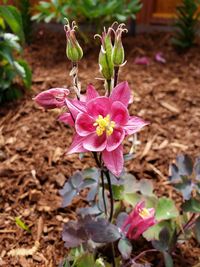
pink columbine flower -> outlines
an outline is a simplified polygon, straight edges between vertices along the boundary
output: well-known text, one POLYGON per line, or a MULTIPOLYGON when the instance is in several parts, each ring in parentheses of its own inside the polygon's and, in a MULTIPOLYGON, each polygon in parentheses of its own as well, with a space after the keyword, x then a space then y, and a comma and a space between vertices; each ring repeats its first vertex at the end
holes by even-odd
POLYGON ((133 134, 139 131, 144 126, 148 124, 138 117, 130 116, 127 108, 131 95, 130 89, 127 82, 122 82, 115 87, 109 97, 104 96, 100 96, 93 86, 89 85, 86 96, 86 101, 82 102, 77 100, 71 100, 67 99, 66 102, 71 115, 75 123, 75 127, 76 133, 72 144, 68 153, 78 153, 87 151, 100 152, 102 153, 102 158, 105 165, 114 175, 119 176, 122 171, 124 162, 123 155, 123 150, 122 143, 125 137, 125 136, 133 134))
POLYGON ((138 239, 141 234, 147 230, 147 229, 155 224, 156 224, 155 215, 155 210, 154 208, 150 208, 150 209, 145 208, 145 202, 143 201, 137 204, 134 209, 127 218, 121 228, 122 232, 124 232, 127 237, 128 238, 134 240, 138 239))
POLYGON ((36 102, 38 104, 46 109, 49 109, 60 108, 65 105, 65 100, 69 93, 69 91, 68 89, 60 88, 53 88, 42 92, 37 95, 34 99, 36 102))

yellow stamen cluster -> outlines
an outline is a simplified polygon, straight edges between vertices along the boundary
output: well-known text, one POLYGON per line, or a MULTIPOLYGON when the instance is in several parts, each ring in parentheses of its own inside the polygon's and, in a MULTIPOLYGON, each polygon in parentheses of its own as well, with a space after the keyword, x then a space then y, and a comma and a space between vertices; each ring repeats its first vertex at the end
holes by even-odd
POLYGON ((148 209, 144 208, 139 211, 139 215, 144 219, 149 217, 150 215, 150 213, 148 209))
POLYGON ((101 115, 100 114, 93 125, 96 126, 96 133, 99 137, 100 136, 106 131, 106 133, 108 136, 112 135, 114 127, 115 127, 115 122, 110 120, 110 116, 109 114, 105 117, 104 117, 101 115))

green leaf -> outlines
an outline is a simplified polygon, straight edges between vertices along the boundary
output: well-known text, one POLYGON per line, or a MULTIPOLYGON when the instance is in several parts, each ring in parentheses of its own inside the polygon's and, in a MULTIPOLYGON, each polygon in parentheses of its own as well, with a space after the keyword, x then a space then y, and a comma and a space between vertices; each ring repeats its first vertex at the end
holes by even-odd
POLYGON ((8 46, 13 49, 14 49, 18 52, 21 52, 22 49, 19 43, 18 44, 19 40, 19 37, 14 34, 9 33, 5 33, 3 34, 4 42, 7 44, 4 44, 8 46))
POLYGON ((31 231, 29 227, 18 217, 15 218, 15 223, 22 229, 28 232, 29 233, 31 233, 31 231))
POLYGON ((132 251, 132 245, 128 239, 124 238, 125 239, 120 239, 118 243, 118 248, 123 258, 124 259, 126 260, 130 258, 132 251))
POLYGON ((23 81, 25 86, 28 88, 32 87, 31 86, 32 80, 32 73, 30 68, 28 64, 25 60, 19 59, 21 60, 17 60, 18 64, 22 67, 23 67, 24 71, 23 81))
POLYGON ((13 65, 16 70, 16 71, 21 78, 24 79, 26 74, 25 75, 25 71, 24 67, 19 64, 18 61, 14 61, 13 64, 13 65))
POLYGON ((159 235, 161 231, 164 227, 167 228, 171 227, 170 226, 169 222, 165 221, 161 221, 163 222, 158 223, 155 225, 149 228, 148 230, 143 233, 143 237, 148 241, 154 240, 158 240, 159 239, 159 235))
POLYGON ((92 254, 87 253, 83 255, 77 260, 79 261, 77 261, 75 266, 78 267, 94 267, 95 263, 94 257, 93 254, 92 254))
POLYGON ((153 192, 154 187, 153 189, 153 183, 149 180, 145 179, 141 179, 143 180, 140 180, 140 191, 142 195, 148 196, 152 196, 154 195, 153 192))
POLYGON ((175 218, 179 215, 179 213, 175 205, 173 200, 165 197, 163 197, 159 199, 158 202, 156 209, 156 219, 157 221, 166 220, 170 219, 175 218))
POLYGON ((120 185, 119 186, 117 185, 112 185, 113 195, 114 199, 117 200, 123 200, 124 198, 123 199, 124 186, 120 185))
POLYGON ((188 212, 199 213, 200 211, 200 202, 197 200, 193 198, 192 198, 189 200, 184 202, 182 206, 184 212, 188 212))
POLYGON ((134 206, 141 200, 141 196, 137 193, 131 193, 133 194, 129 193, 128 193, 124 194, 124 195, 123 199, 127 202, 133 206, 134 206))
POLYGON ((20 12, 13 6, 0 6, 0 15, 6 22, 9 26, 13 32, 14 33, 19 37, 22 42, 24 42, 24 36, 22 20, 20 12))

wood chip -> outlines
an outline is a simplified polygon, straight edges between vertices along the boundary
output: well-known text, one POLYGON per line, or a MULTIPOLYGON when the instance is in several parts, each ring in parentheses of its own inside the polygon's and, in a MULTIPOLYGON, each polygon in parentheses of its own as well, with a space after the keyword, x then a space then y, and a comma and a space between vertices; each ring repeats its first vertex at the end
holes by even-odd
POLYGON ((170 111, 174 113, 180 113, 180 112, 179 108, 174 105, 176 104, 171 104, 167 102, 163 101, 158 102, 162 105, 160 106, 162 106, 170 111))

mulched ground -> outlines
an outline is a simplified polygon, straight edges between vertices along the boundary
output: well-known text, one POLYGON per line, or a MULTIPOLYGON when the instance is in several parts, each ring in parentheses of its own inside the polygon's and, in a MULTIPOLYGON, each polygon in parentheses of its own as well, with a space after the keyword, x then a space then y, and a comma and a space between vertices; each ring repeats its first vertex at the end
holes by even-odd
MULTIPOLYGON (((77 155, 63 156, 72 139, 72 130, 55 120, 60 111, 44 111, 31 100, 39 92, 54 87, 70 86, 70 78, 68 74, 71 67, 65 56, 65 34, 54 34, 41 30, 37 34, 32 44, 26 48, 25 55, 32 67, 33 73, 33 82, 32 91, 23 99, 0 108, 0 262, 0 266, 20 266, 24 267, 39 266, 55 267, 66 254, 61 238, 62 224, 75 217, 75 207, 81 204, 81 201, 74 201, 70 208, 60 209, 61 200, 58 192, 68 177, 76 170, 95 165, 89 154, 80 161, 77 155), (6 253, 14 248, 32 248, 36 239, 41 243, 38 253, 28 258, 11 258, 6 253), (24 222, 32 229, 32 235, 22 230, 16 225, 14 218, 20 216, 24 222)), ((141 143, 138 147, 135 159, 125 165, 138 179, 145 178, 154 180, 156 194, 175 197, 178 204, 180 200, 167 182, 168 167, 178 153, 186 153, 194 157, 199 155, 200 141, 199 137, 200 127, 200 59, 199 46, 193 48, 186 54, 178 56, 169 44, 170 34, 154 34, 126 38, 125 43, 128 63, 121 71, 120 79, 128 81, 135 96, 135 100, 130 108, 131 114, 137 114, 152 123, 137 136, 141 143), (149 66, 134 65, 135 57, 146 55, 151 61, 149 66), (154 56, 159 51, 163 52, 168 64, 163 65, 154 61, 154 56)), ((87 84, 92 82, 97 88, 102 89, 102 81, 94 79, 100 77, 96 59, 98 55, 98 49, 91 47, 80 64, 80 79, 84 90, 87 84)), ((180 245, 175 256, 177 266, 193 266, 199 262, 200 248, 193 239, 187 244, 180 245)), ((152 266, 162 266, 162 263, 154 264, 152 266)))

